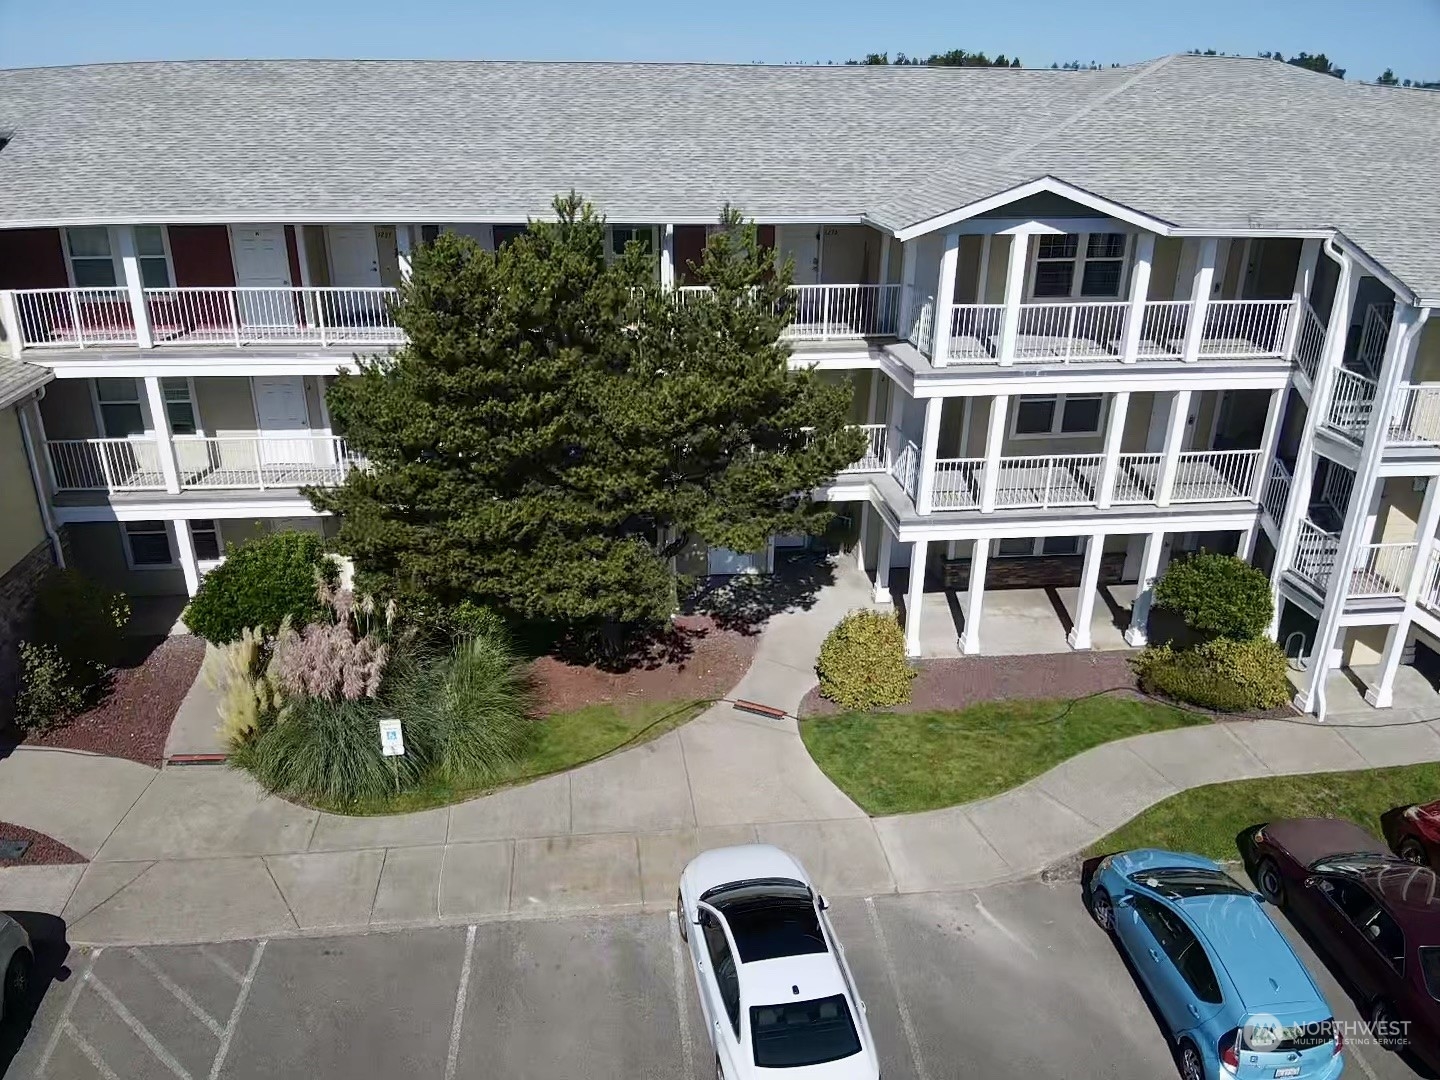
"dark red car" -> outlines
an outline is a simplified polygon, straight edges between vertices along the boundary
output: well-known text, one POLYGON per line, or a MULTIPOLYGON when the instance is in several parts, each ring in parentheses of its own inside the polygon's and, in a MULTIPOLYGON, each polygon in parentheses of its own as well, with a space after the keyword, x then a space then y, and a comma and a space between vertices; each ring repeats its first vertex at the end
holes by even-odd
POLYGON ((1402 858, 1417 865, 1440 866, 1440 801, 1425 804, 1408 806, 1387 813, 1382 820, 1382 827, 1392 850, 1402 858))
POLYGON ((1286 908, 1294 921, 1309 932, 1363 1004, 1375 1038, 1389 1049, 1410 1048, 1429 1067, 1440 1072, 1440 878, 1427 866, 1419 866, 1396 857, 1373 835, 1349 821, 1314 818, 1276 821, 1262 826, 1251 835, 1255 885, 1266 899, 1286 908))

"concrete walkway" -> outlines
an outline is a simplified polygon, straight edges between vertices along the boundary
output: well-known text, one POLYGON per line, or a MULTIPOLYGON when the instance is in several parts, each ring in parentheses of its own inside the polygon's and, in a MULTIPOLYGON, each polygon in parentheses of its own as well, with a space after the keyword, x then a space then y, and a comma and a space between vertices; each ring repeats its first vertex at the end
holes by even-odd
MULTIPOLYGON (((155 770, 128 762, 60 751, 21 749, 0 763, 0 818, 45 831, 90 858, 90 865, 0 869, 0 908, 49 911, 67 919, 70 941, 101 944, 197 941, 304 933, 312 930, 426 924, 604 909, 660 910, 671 905, 680 867, 704 848, 762 839, 796 852, 828 894, 863 895, 974 886, 1027 876, 1091 843, 1139 811, 1185 788, 1232 779, 1440 760, 1440 720, 1401 727, 1321 727, 1302 720, 1222 723, 1139 736, 1092 749, 1011 792, 978 803, 922 814, 870 819, 820 771, 803 747, 795 720, 762 720, 721 703, 663 738, 567 773, 447 808, 394 817, 356 818, 319 813, 266 795, 245 775, 214 765, 155 770)), ((814 682, 813 663, 823 636, 846 611, 869 603, 869 583, 844 569, 809 607, 774 615, 762 635, 755 661, 732 695, 793 711, 814 682)))

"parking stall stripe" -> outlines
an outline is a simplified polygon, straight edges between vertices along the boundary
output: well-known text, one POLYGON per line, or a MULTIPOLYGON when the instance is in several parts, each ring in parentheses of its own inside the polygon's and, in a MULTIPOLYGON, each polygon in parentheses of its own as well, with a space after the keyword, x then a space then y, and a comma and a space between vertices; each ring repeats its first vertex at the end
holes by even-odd
POLYGON ((682 1075, 688 1078, 694 1076, 694 1058, 693 1045, 685 996, 684 962, 683 951, 679 934, 678 914, 672 909, 668 914, 671 933, 675 997, 684 1071, 682 1075))
POLYGON ((238 984, 243 984, 244 976, 225 960, 202 945, 199 950, 202 955, 221 971, 229 976, 238 984))
POLYGON ((445 1080, 453 1080, 456 1075, 465 1007, 471 973, 477 927, 472 924, 467 929, 466 943, 452 1020, 452 1028, 450 1036, 445 1073, 445 1080))
POLYGON ((174 1057, 145 1026, 142 1022, 131 1013, 108 987, 95 976, 91 970, 86 979, 111 1009, 141 1040, 156 1058, 182 1080, 192 1080, 191 1076, 174 1057))
POLYGON ((865 901, 869 922, 877 940, 889 983, 895 998, 897 1008, 918 1080, 930 1080, 919 1048, 918 1039, 910 1012, 900 988, 893 958, 874 904, 873 897, 866 897, 865 901))
POLYGON ((153 975, 158 982, 217 1037, 222 1036, 224 1030, 220 1023, 207 1012, 181 987, 176 983, 148 957, 135 947, 127 951, 137 962, 153 975))
POLYGON ((67 1021, 63 1026, 64 1032, 105 1080, 119 1080, 118 1075, 111 1069, 98 1052, 80 1033, 73 1024, 67 1021))
POLYGON ((267 944, 267 940, 261 940, 257 945, 246 973, 241 981, 240 991, 221 1039, 210 1073, 210 1080, 214 1080, 218 1077, 226 1059, 233 1035, 248 999, 255 975, 267 944))
POLYGON ((78 977, 52 1032, 37 1066, 36 1076, 43 1074, 58 1045, 60 1039, 69 1023, 69 1019, 80 993, 98 958, 104 950, 102 946, 91 953, 84 973, 78 977))

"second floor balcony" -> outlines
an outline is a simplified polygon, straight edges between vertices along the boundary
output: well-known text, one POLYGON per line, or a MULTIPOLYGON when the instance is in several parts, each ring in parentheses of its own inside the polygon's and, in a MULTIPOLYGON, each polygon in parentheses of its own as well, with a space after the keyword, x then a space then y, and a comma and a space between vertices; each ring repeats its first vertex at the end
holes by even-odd
MULTIPOLYGON (((339 484, 362 461, 350 452, 343 437, 327 435, 212 437, 176 436, 171 439, 180 491, 268 490, 339 484)), ((52 490, 57 493, 94 492, 107 493, 166 492, 167 484, 160 443, 155 437, 140 436, 125 438, 99 438, 46 441, 46 453, 52 490)))

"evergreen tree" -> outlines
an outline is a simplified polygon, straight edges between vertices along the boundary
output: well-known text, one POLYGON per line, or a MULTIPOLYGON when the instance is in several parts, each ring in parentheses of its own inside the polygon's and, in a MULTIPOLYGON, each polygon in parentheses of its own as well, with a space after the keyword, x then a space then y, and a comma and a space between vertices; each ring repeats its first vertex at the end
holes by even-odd
POLYGON ((467 238, 446 234, 417 250, 395 314, 409 341, 393 357, 361 360, 357 376, 336 381, 327 398, 337 426, 370 467, 352 472, 342 487, 309 492, 315 507, 340 514, 338 544, 371 584, 434 603, 480 602, 519 616, 583 629, 654 623, 672 613, 677 586, 671 558, 693 538, 736 550, 759 550, 772 533, 820 532, 832 515, 808 493, 863 452, 864 435, 845 427, 852 391, 788 368, 789 349, 777 339, 788 317, 790 269, 759 244, 756 230, 728 208, 696 271, 714 294, 684 303, 656 284, 655 256, 633 242, 619 260, 606 261, 604 219, 574 195, 556 201, 557 222, 538 222, 494 255, 467 238))
POLYGON ((1394 86, 1399 85, 1399 80, 1394 73, 1392 69, 1387 67, 1383 73, 1376 79, 1378 85, 1394 86))

